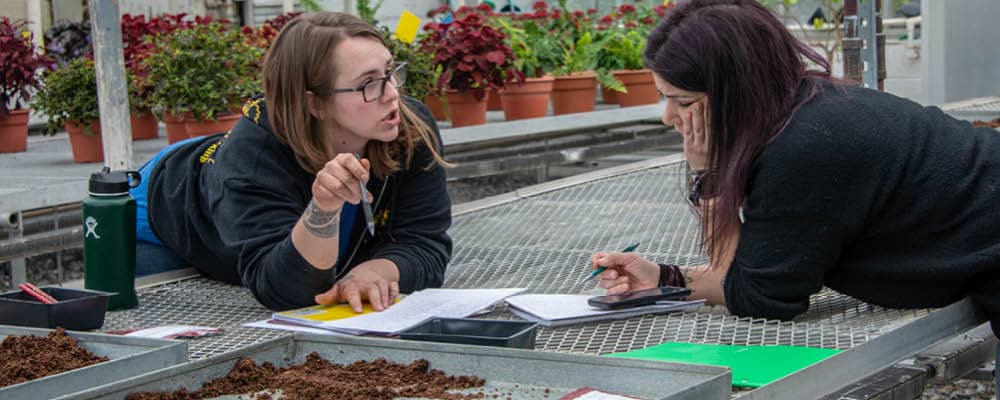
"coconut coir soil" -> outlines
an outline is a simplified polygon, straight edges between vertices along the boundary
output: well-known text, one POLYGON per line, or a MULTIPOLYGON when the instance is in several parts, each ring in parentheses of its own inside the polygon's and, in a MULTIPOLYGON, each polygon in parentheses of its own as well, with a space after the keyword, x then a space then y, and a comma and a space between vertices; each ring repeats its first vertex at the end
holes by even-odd
POLYGON ((62 328, 58 328, 45 337, 26 335, 22 336, 16 335, 7 336, 0 345, 0 387, 12 385, 44 377, 106 361, 108 358, 95 355, 79 345, 76 339, 66 335, 62 328))
POLYGON ((254 399, 261 400, 277 398, 290 400, 311 399, 328 399, 389 400, 399 397, 412 397, 454 400, 483 398, 483 393, 452 393, 448 391, 482 387, 486 381, 476 376, 448 376, 439 370, 430 369, 428 360, 421 359, 406 365, 389 362, 382 358, 371 361, 358 361, 345 365, 333 363, 323 359, 317 353, 310 353, 304 364, 278 368, 269 362, 259 365, 247 358, 239 359, 227 376, 208 381, 198 391, 190 392, 183 389, 170 393, 132 393, 126 400, 181 400, 211 398, 224 395, 257 394, 254 399))

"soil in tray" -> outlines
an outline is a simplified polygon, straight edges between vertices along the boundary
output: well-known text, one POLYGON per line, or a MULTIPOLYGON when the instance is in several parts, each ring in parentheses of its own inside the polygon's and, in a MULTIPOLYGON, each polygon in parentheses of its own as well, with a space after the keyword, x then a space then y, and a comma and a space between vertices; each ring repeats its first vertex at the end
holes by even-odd
POLYGON ((61 327, 53 331, 46 337, 27 335, 22 336, 14 335, 7 336, 0 345, 0 387, 12 385, 44 377, 106 361, 108 358, 95 355, 78 344, 77 339, 67 335, 61 327))
POLYGON ((333 363, 321 358, 317 353, 310 353, 304 363, 279 369, 269 362, 259 365, 247 358, 239 359, 227 376, 208 381, 198 391, 190 392, 183 389, 169 393, 132 393, 126 400, 179 400, 211 398, 226 395, 250 394, 255 400, 274 399, 354 399, 361 400, 406 397, 456 400, 484 398, 485 394, 481 391, 474 393, 458 393, 453 391, 465 389, 482 388, 486 381, 476 376, 449 376, 438 370, 431 369, 428 360, 420 359, 406 365, 390 362, 380 358, 373 361, 358 361, 345 365, 333 363))
POLYGON ((1000 128, 1000 118, 997 118, 991 121, 985 121, 979 120, 973 121, 973 125, 979 127, 1000 128))

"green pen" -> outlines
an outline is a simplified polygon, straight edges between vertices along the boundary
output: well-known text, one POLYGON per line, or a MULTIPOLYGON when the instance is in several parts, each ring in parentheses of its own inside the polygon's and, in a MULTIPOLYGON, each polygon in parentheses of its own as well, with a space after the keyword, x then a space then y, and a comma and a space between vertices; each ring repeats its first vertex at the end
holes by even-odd
MULTIPOLYGON (((607 269, 607 267, 599 266, 587 276, 585 278, 578 282, 579 285, 586 282, 594 277, 598 275, 607 269)), ((626 253, 634 251, 640 244, 637 242, 628 246, 620 252, 626 253)))

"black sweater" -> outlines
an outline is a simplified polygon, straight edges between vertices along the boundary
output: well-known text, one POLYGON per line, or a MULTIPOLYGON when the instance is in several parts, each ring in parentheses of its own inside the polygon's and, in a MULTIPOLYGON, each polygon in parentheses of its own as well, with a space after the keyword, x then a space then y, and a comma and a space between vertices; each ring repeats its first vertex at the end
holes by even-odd
POLYGON ((751 166, 740 239, 733 263, 724 283, 727 306, 736 315, 788 319, 807 310, 810 296, 825 286, 873 304, 896 308, 941 307, 970 295, 986 312, 996 332, 1000 332, 1000 159, 1000 132, 953 119, 934 106, 925 108, 910 101, 868 89, 854 88, 829 88, 798 110, 783 133, 767 145, 751 166))
MULTIPOLYGON (((429 149, 421 143, 410 165, 380 182, 373 173, 368 184, 376 223, 376 237, 363 234, 365 226, 363 213, 357 211, 348 248, 335 268, 324 270, 313 268, 292 245, 291 231, 312 197, 311 186, 315 177, 300 167, 290 148, 278 141, 272 133, 263 101, 249 103, 244 116, 229 133, 181 147, 166 155, 153 171, 149 191, 149 217, 152 230, 162 242, 195 268, 216 279, 246 286, 263 305, 278 310, 314 305, 313 295, 329 290, 338 277, 361 262, 376 258, 390 259, 399 267, 401 292, 407 293, 424 288, 441 286, 453 244, 446 232, 451 223, 451 203, 446 188, 445 171, 439 166, 425 170, 432 159, 429 149)), ((440 139, 435 122, 423 105, 407 99, 412 109, 431 126, 440 139)))

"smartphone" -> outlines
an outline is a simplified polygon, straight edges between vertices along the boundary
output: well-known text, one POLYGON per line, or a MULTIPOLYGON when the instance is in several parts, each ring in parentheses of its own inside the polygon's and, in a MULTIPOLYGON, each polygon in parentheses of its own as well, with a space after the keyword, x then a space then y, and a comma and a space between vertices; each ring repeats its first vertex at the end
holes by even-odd
POLYGON ((686 288, 666 286, 657 288, 624 293, 617 295, 594 296, 588 299, 588 304, 592 307, 604 310, 611 310, 643 306, 653 304, 658 301, 671 300, 682 300, 690 294, 691 290, 686 288))

